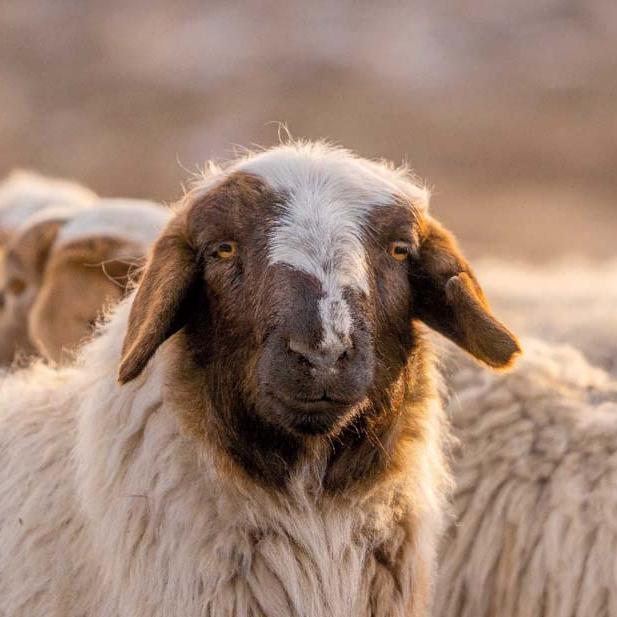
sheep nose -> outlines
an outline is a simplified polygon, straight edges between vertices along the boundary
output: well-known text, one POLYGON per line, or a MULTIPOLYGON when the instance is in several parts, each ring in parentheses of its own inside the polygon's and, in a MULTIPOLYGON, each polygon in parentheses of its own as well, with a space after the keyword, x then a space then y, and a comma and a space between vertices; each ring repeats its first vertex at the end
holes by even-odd
POLYGON ((351 357, 353 346, 350 339, 333 341, 326 345, 322 345, 318 348, 312 348, 302 342, 295 339, 291 339, 288 344, 289 348, 292 352, 310 365, 313 369, 324 370, 335 370, 340 367, 343 362, 351 357))

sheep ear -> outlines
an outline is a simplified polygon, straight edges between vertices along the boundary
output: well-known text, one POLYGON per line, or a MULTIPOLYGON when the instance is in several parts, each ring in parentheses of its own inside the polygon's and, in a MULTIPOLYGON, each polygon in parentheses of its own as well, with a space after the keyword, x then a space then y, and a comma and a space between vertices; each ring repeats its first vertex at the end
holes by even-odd
POLYGON ((22 262, 27 262, 33 273, 38 277, 42 276, 46 267, 52 248, 61 227, 67 222, 68 218, 59 216, 43 220, 33 225, 17 238, 13 244, 9 249, 9 254, 19 254, 22 262))
POLYGON ((140 375, 150 359, 161 344, 184 325, 191 292, 198 277, 197 257, 186 238, 184 220, 175 218, 155 243, 133 302, 129 317, 128 327, 123 346, 118 378, 120 383, 125 384, 140 375))
POLYGON ((494 368, 505 368, 511 365, 521 350, 515 335, 492 314, 486 298, 469 265, 462 255, 452 235, 432 219, 428 219, 426 227, 422 231, 419 252, 411 259, 410 278, 413 297, 412 316, 423 321, 429 326, 450 339, 479 360, 494 368))

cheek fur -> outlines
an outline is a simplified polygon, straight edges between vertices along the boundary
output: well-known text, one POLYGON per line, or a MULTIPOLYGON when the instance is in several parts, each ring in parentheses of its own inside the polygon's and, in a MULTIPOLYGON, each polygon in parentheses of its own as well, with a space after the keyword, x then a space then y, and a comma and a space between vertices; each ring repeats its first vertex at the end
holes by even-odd
POLYGON ((249 346, 255 346, 260 337, 260 321, 259 294, 255 292, 259 287, 259 281, 247 274, 237 259, 229 262, 221 261, 207 265, 199 296, 198 307, 194 312, 203 337, 208 339, 208 346, 223 353, 232 354, 237 350, 249 346))
POLYGON ((412 345, 412 332, 410 317, 411 290, 406 263, 389 263, 384 259, 380 265, 379 274, 373 279, 374 317, 375 347, 379 357, 383 358, 400 357, 402 362, 412 345))

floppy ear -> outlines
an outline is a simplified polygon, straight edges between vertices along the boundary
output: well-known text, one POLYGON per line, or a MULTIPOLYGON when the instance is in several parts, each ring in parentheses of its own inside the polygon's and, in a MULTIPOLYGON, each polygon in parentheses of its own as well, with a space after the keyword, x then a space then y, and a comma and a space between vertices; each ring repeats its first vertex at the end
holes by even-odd
POLYGON ((123 344, 122 355, 118 376, 119 382, 123 384, 135 379, 143 370, 150 359, 161 344, 184 325, 186 318, 186 310, 190 295, 198 276, 197 256, 186 237, 186 225, 183 217, 178 217, 171 222, 156 242, 153 249, 131 308, 126 336, 123 344))
POLYGON ((452 235, 444 229, 434 220, 429 218, 425 227, 422 231, 419 252, 411 259, 410 278, 413 297, 412 316, 423 321, 432 328, 444 335, 479 360, 494 368, 504 368, 510 366, 521 350, 516 337, 494 316, 470 266, 462 255, 452 235))
POLYGON ((25 231, 13 242, 9 252, 11 254, 18 252, 22 263, 28 267, 30 272, 39 279, 43 276, 51 251, 53 245, 60 229, 68 221, 68 217, 62 216, 48 218, 33 225, 25 231))

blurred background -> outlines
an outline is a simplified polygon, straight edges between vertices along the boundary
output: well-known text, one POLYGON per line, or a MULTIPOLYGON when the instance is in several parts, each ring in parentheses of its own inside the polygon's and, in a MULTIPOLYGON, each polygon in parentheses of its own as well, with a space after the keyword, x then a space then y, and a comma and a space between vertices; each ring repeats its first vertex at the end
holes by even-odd
POLYGON ((572 255, 592 260, 617 255, 617 3, 613 0, 455 0, 407 2, 341 1, 287 2, 283 0, 235 3, 197 0, 108 0, 103 3, 79 3, 72 0, 4 0, 0 9, 0 174, 20 166, 79 180, 103 195, 137 196, 171 201, 181 193, 181 182, 207 159, 227 159, 235 154, 234 144, 268 146, 278 141, 277 121, 285 123, 295 137, 328 138, 370 157, 407 161, 434 190, 433 211, 457 233, 469 255, 491 254, 519 261, 543 261, 572 255))

